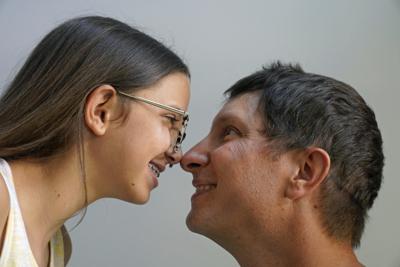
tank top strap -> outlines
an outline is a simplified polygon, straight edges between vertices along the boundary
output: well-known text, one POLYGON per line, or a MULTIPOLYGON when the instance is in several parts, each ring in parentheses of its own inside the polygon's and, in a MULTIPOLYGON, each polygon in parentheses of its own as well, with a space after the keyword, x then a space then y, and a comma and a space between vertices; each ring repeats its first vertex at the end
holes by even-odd
MULTIPOLYGON (((18 266, 37 267, 36 261, 31 250, 22 215, 18 200, 10 166, 4 159, 0 158, 0 173, 4 180, 9 193, 10 203, 10 210, 7 222, 7 228, 5 232, 5 237, 2 251, 0 251, 0 267, 14 267, 18 266)), ((63 236, 61 230, 58 230, 51 240, 50 243, 50 267, 64 267, 64 251, 63 236)))
POLYGON ((13 182, 11 170, 9 165, 4 159, 0 158, 0 173, 6 185, 7 189, 9 193, 10 203, 10 211, 11 209, 11 208, 15 207, 16 204, 19 209, 15 187, 13 182))
POLYGON ((10 202, 10 209, 7 222, 7 228, 5 232, 5 237, 0 259, 0 267, 11 266, 22 266, 37 267, 37 264, 31 250, 24 223, 21 211, 19 205, 14 183, 13 181, 11 169, 9 165, 5 160, 0 158, 0 173, 4 180, 8 191, 10 202))

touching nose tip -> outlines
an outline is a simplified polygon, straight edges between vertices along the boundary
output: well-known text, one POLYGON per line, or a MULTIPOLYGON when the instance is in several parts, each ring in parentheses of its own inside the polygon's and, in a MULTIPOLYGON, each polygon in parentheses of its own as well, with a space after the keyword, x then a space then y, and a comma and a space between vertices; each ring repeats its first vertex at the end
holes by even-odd
POLYGON ((184 154, 180 162, 181 167, 182 167, 185 171, 192 172, 201 167, 206 165, 208 161, 207 156, 203 154, 193 150, 191 150, 184 154))
POLYGON ((183 155, 181 150, 177 150, 179 151, 174 151, 170 153, 168 153, 167 158, 168 162, 170 165, 171 166, 176 164, 180 162, 182 158, 183 155))

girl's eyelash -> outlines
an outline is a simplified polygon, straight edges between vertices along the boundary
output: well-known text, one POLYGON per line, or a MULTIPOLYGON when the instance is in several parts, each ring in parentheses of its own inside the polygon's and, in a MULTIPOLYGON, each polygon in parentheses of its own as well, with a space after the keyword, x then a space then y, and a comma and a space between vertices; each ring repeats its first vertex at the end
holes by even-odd
POLYGON ((179 120, 175 117, 176 116, 171 115, 166 115, 165 117, 173 124, 179 120))

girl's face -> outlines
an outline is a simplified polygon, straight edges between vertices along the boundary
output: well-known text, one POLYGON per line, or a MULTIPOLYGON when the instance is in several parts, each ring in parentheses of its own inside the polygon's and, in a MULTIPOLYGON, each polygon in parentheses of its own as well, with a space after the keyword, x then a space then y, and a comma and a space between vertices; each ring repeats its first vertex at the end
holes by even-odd
MULTIPOLYGON (((111 122, 110 129, 105 135, 100 147, 96 148, 93 157, 97 159, 95 184, 91 184, 100 197, 112 197, 139 204, 147 202, 150 195, 150 191, 158 185, 158 177, 167 165, 178 163, 183 155, 181 151, 174 152, 171 147, 175 144, 175 140, 182 124, 182 116, 174 112, 140 101, 127 98, 128 111, 124 121, 118 120, 111 122)), ((185 111, 187 110, 190 94, 188 77, 181 73, 173 73, 163 78, 153 86, 135 92, 130 95, 147 99, 161 104, 166 105, 185 111)))

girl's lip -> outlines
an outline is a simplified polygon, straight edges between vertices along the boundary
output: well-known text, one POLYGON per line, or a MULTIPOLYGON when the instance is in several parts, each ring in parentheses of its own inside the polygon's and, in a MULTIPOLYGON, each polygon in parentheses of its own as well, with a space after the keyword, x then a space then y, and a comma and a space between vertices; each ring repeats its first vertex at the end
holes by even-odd
POLYGON ((154 176, 152 176, 153 184, 153 189, 157 187, 158 185, 158 179, 154 176))
POLYGON ((152 182, 153 187, 151 188, 153 189, 157 187, 159 183, 158 181, 158 177, 157 176, 154 172, 149 166, 148 168, 152 182))

